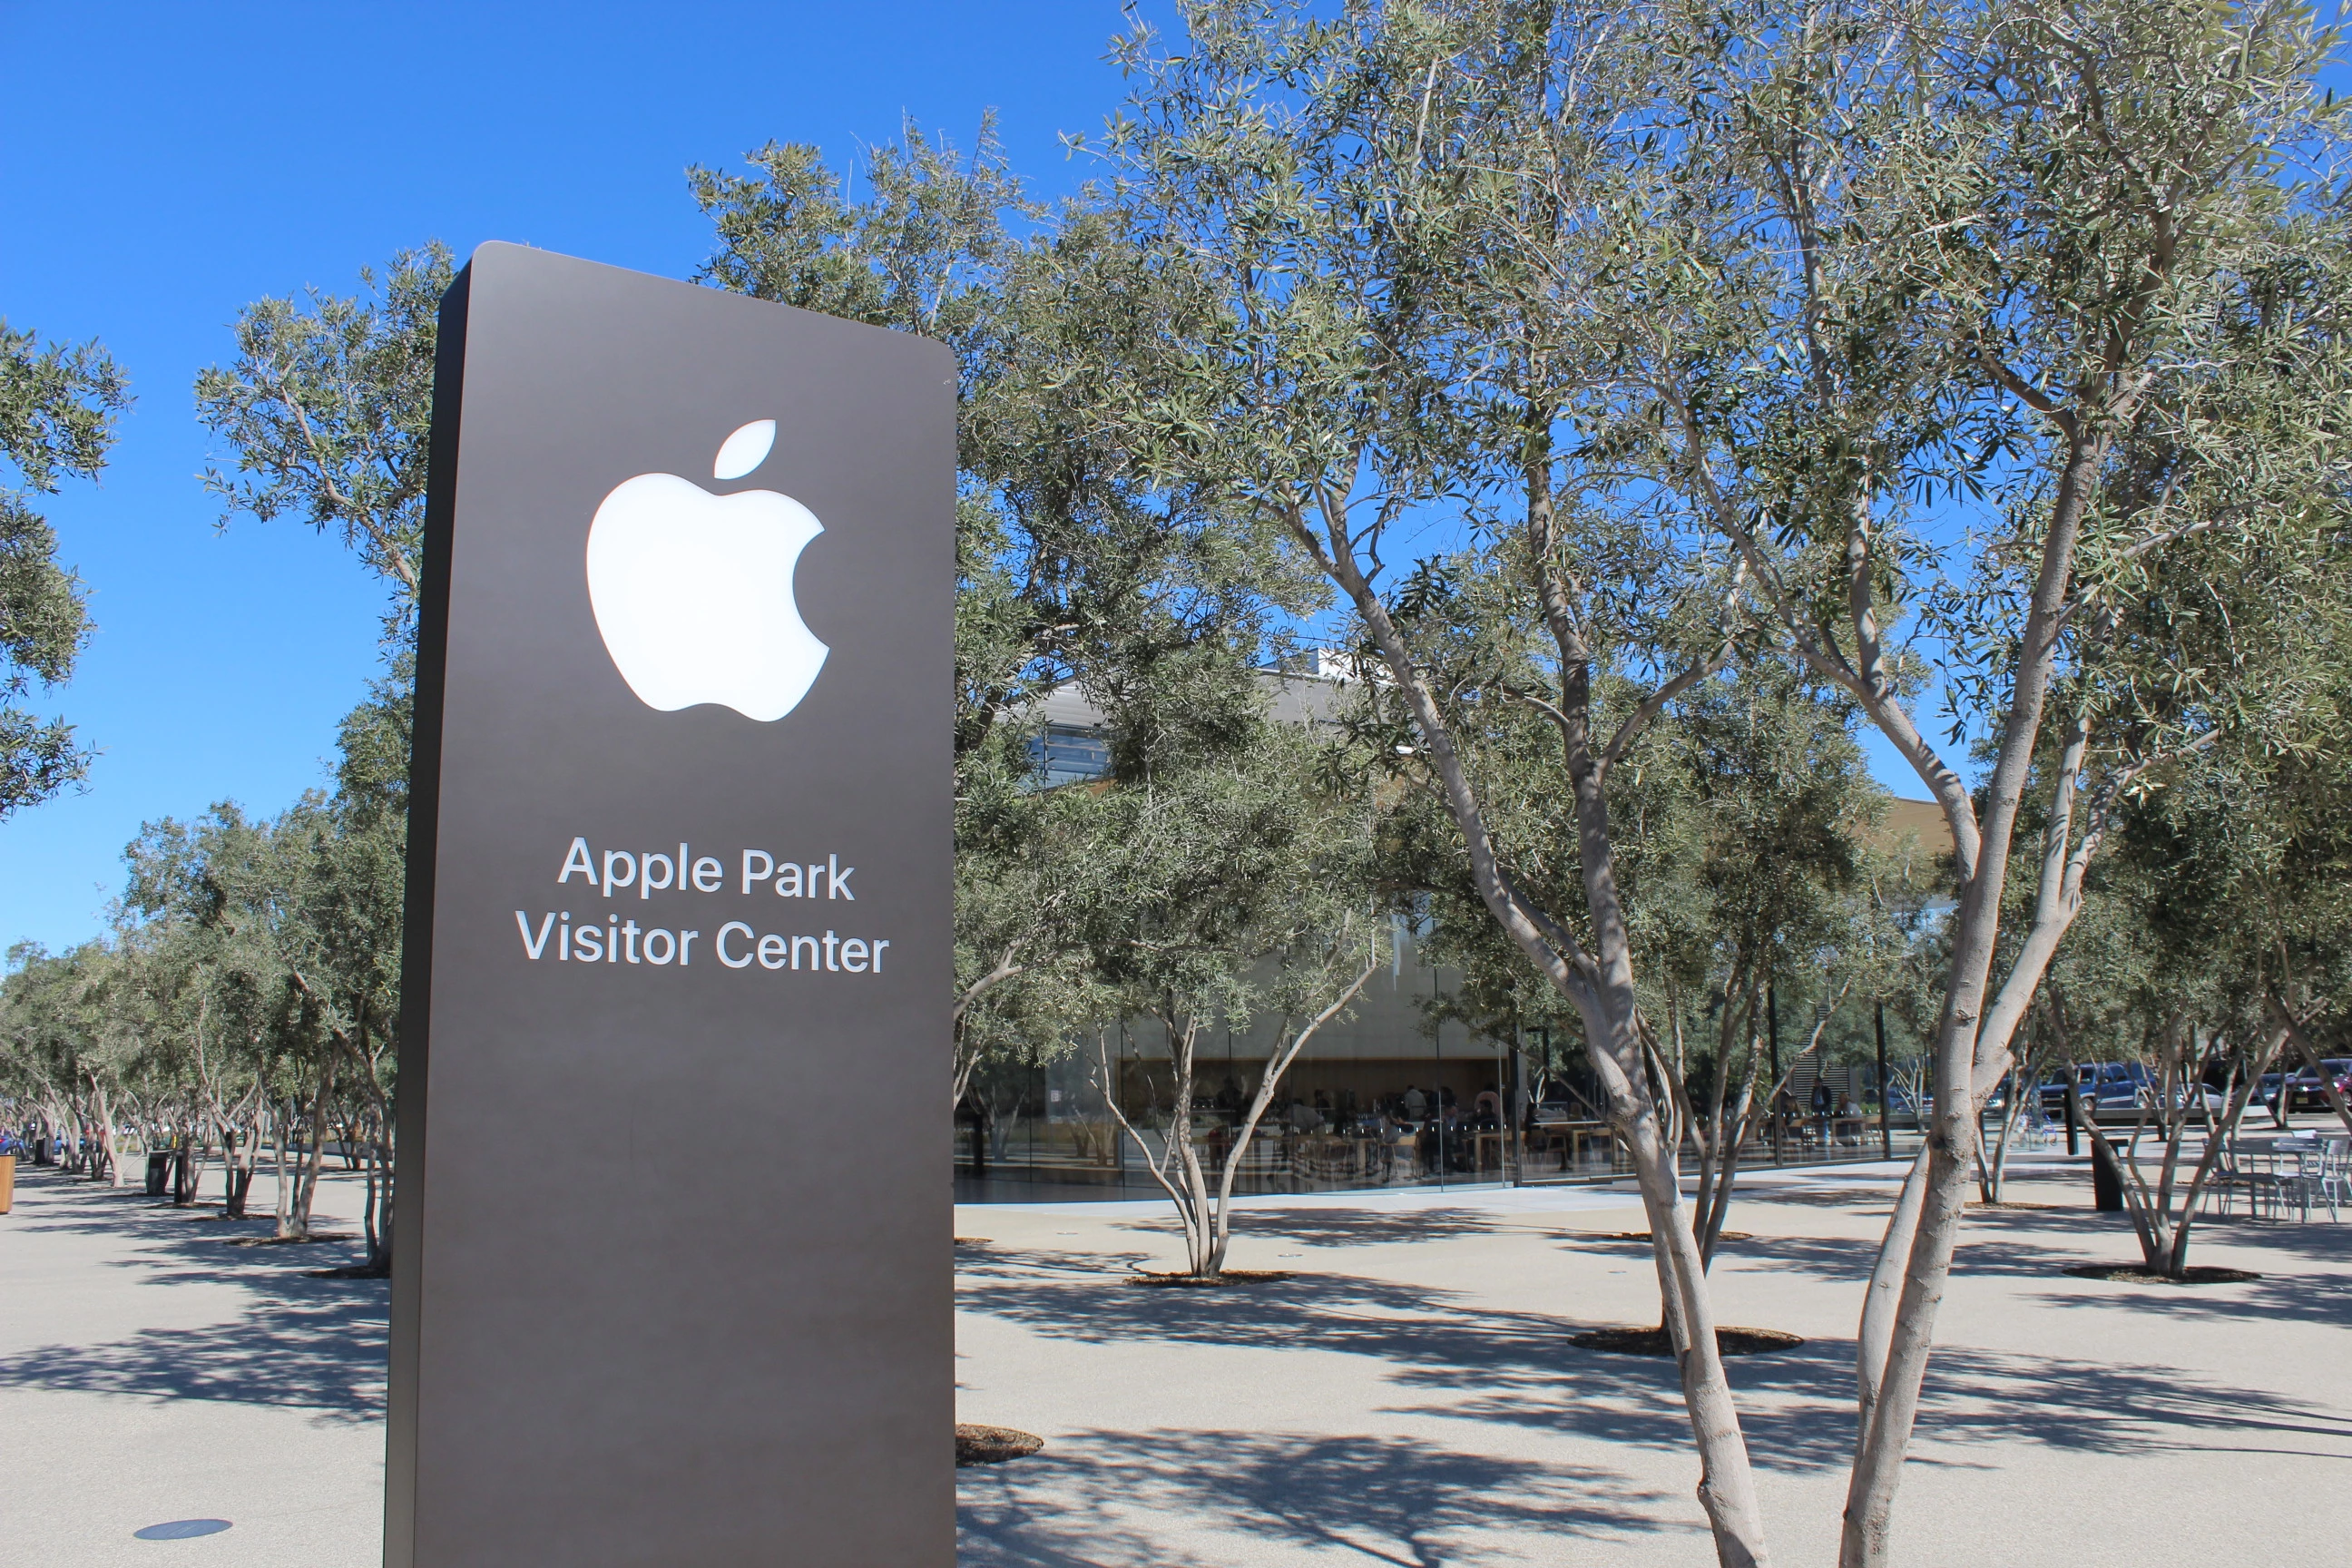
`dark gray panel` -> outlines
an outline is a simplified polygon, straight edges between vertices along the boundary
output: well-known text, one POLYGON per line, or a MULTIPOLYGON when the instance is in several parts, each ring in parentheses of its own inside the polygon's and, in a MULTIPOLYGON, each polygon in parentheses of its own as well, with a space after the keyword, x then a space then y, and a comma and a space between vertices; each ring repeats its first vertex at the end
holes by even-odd
POLYGON ((386 1559, 388 1566, 948 1563, 954 1556, 948 1080, 954 363, 928 341, 508 245, 478 250, 446 311, 421 685, 404 1046, 386 1559), (608 656, 586 588, 585 544, 601 500, 625 479, 664 471, 716 493, 783 491, 824 523, 797 565, 799 612, 830 653, 800 705, 770 723, 709 704, 663 713, 639 700, 608 656), (516 913, 533 929, 551 914, 698 935, 684 963, 559 962, 560 921, 533 961, 516 913), (560 874, 575 837, 592 849, 718 859, 720 889, 604 893, 560 874), (729 921, 761 934, 887 940, 881 972, 722 965, 716 938, 729 921), (743 851, 854 871, 835 898, 742 891, 743 851), (773 418, 773 450, 743 479, 713 480, 713 457, 731 431, 773 418))

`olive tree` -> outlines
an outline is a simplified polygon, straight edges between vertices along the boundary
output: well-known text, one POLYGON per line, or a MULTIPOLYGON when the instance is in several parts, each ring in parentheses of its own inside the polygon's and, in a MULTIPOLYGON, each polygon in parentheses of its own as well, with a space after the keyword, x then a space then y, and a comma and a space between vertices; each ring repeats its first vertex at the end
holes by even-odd
POLYGON ((1097 1008, 1077 911, 1097 897, 1092 795, 1042 789, 1031 744, 1039 704, 1055 689, 1074 686, 1113 712, 1117 733, 1148 737, 1157 723, 1138 693, 1163 689, 1167 669, 1257 645, 1279 605, 1298 603, 1297 577, 1188 487, 1158 485, 1109 438, 1098 413, 1109 360, 1127 363, 1155 333, 1162 301, 1100 214, 1079 203, 1049 209, 1027 195, 984 120, 970 149, 911 125, 853 166, 860 195, 815 146, 772 142, 747 154, 748 174, 697 166, 688 182, 716 238, 702 280, 754 297, 936 338, 954 351, 959 367, 956 674, 957 921, 952 1099, 962 1105, 987 1065, 1030 1065, 1067 1053, 1097 1008))
POLYGON ((1091 851, 1105 873, 1100 896, 1082 924, 1097 980, 1118 1016, 1154 1025, 1168 1051, 1169 1089, 1163 1125, 1148 1132, 1128 1110, 1108 1046, 1111 1018, 1097 1031, 1100 1085, 1114 1118, 1147 1155, 1150 1174, 1174 1204, 1186 1242, 1188 1273, 1207 1279, 1222 1274, 1230 1241, 1232 1195, 1249 1149, 1290 1068, 1323 1027, 1344 1014, 1383 961, 1385 925, 1370 894, 1368 863, 1375 842, 1373 808, 1360 793, 1335 787, 1319 737, 1261 718, 1242 744, 1158 759, 1150 770, 1104 793, 1091 851), (1236 1121, 1206 1155, 1196 1142, 1201 1043, 1210 1029, 1243 1030, 1269 1018, 1274 1024, 1267 1061, 1236 1121))
POLYGON ((98 344, 44 344, 32 331, 13 330, 0 318, 0 466, 13 472, 13 483, 0 483, 0 818, 51 796, 83 778, 91 754, 62 719, 42 721, 21 706, 35 687, 49 689, 68 679, 91 631, 79 579, 58 563, 56 532, 29 502, 32 496, 55 493, 64 479, 95 479, 103 468, 117 417, 129 403, 124 377, 98 344))
POLYGON ((1748 597, 1815 677, 1846 689, 1941 805, 1957 847, 1958 896, 1934 1047, 1936 1112, 1882 1247, 1858 1337, 1859 1442, 1840 1550, 1849 1568, 1888 1561, 1894 1493, 1917 1409, 1987 1096, 2014 1063, 2013 1043, 2123 801, 2228 729, 2252 693, 2231 664, 2151 658, 2189 592, 2306 536, 2335 510, 2345 361, 2331 258, 2341 248, 2325 166, 2336 113, 2312 79, 2327 47, 2299 5, 2210 6, 2132 4, 1746 5, 1691 33, 1689 106, 1670 136, 1679 204, 1650 233, 1638 355, 1662 433, 1650 461, 1739 549, 1748 597), (1922 716, 1916 672, 1934 662, 1958 731, 1985 747, 1973 786, 1922 716), (2002 919, 2012 862, 2033 878, 2031 908, 2010 941, 2002 919), (2027 790, 2041 790, 2035 852, 2013 857, 2027 790), (1677 282, 1677 267, 1717 278, 1711 290, 1677 282))
POLYGON ((1893 1509, 1988 1096, 2122 803, 2247 716, 2238 663, 2158 657, 2187 589, 2221 580, 2325 527, 2341 493, 2340 223, 2326 170, 2336 113, 2312 81, 2327 46, 2296 5, 1796 4, 1593 10, 1465 2, 1350 7, 1333 19, 1279 5, 1189 5, 1181 49, 1132 40, 1136 105, 1104 138, 1137 236, 1189 303, 1170 322, 1176 389, 1139 402, 1166 469, 1218 478, 1328 573, 1380 654, 1495 920, 1578 1006, 1687 1320, 1684 1378, 1721 1561, 1765 1560, 1744 1441, 1714 1351, 1705 1286, 1642 1068, 1635 961, 1606 785, 1647 724, 1745 643, 1772 643, 1851 700, 1916 771, 1952 831, 1957 888, 1933 1047, 1936 1111, 1880 1250, 1857 1339, 1858 1444, 1841 1552, 1852 1566, 1887 1561, 1893 1509), (1494 839, 1490 799, 1453 740, 1469 702, 1527 702, 1558 728, 1562 786, 1578 801, 1580 900, 1548 906, 1494 839), (1428 578, 1407 540, 1468 534, 1523 583, 1522 616, 1554 646, 1539 679, 1470 679, 1414 622, 1428 578), (2046 793, 2030 914, 2004 944, 2006 883, 2027 788, 2046 793), (1977 786, 1931 737, 1929 692, 1986 751, 1977 786), (1636 694, 1622 710, 1595 704, 1605 672, 1636 694))
POLYGON ((1131 396, 1127 426, 1162 472, 1214 487, 1228 507, 1274 529, 1334 587, 1375 658, 1418 770, 1459 833, 1480 905, 1577 1017, 1648 1214, 1702 1477, 1698 1490, 1725 1563, 1764 1562, 1763 1529, 1749 1459, 1722 1361, 1701 1251, 1678 1185, 1672 1133, 1652 1087, 1609 783, 1663 710, 1727 664, 1746 630, 1736 552, 1698 541, 1702 521, 1622 463, 1616 352, 1585 308, 1606 265, 1615 215, 1634 195, 1619 136, 1646 105, 1640 17, 1577 7, 1454 3, 1351 7, 1332 22, 1289 6, 1204 3, 1181 8, 1188 37, 1169 47, 1140 27, 1123 47, 1138 88, 1102 141, 1126 220, 1174 305, 1152 378, 1131 396), (1539 867, 1515 857, 1495 823, 1507 806, 1460 738, 1491 703, 1518 704, 1549 728, 1550 788, 1573 807, 1573 856, 1539 867), (1472 550, 1511 630, 1496 659, 1455 636, 1444 554, 1472 550))
POLYGON ((300 297, 269 296, 245 307, 234 327, 236 353, 227 364, 206 367, 194 384, 199 420, 228 448, 205 472, 205 486, 224 502, 223 524, 242 514, 262 521, 289 515, 338 540, 392 589, 385 634, 396 643, 413 637, 422 584, 425 474, 439 302, 454 276, 447 247, 435 241, 396 253, 383 269, 361 268, 362 294, 342 297, 313 288, 300 297))

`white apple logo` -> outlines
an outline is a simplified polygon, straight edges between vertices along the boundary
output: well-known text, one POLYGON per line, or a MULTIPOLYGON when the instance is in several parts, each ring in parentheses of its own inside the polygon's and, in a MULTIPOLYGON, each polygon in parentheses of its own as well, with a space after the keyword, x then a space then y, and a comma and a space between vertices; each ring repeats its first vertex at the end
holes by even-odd
MULTIPOLYGON (((772 489, 714 494, 673 473, 648 473, 627 479, 606 495, 593 517, 585 552, 591 605, 610 657, 633 692, 649 707, 667 712, 703 703, 720 704, 762 723, 781 719, 803 700, 830 652, 804 626, 794 598, 796 560, 823 527, 805 505, 772 489)), ((740 427, 720 446, 712 473, 715 479, 740 479, 765 459, 774 437, 774 420, 761 420, 740 427)))

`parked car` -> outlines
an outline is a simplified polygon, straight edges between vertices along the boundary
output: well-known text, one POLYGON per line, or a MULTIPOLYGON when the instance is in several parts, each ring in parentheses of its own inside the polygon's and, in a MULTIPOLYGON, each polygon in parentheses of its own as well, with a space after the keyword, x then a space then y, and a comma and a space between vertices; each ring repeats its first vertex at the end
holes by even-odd
MULTIPOLYGON (((2158 1091, 2153 1075, 2144 1062, 2078 1063, 2074 1072, 2084 1113, 2106 1117, 2125 1116, 2151 1105, 2158 1091)), ((2069 1076, 2063 1068, 2047 1078, 2040 1088, 2044 1113, 2057 1118, 2064 1116, 2069 1076)), ((2219 1110, 2223 1103, 2219 1094, 2208 1088, 2200 1088, 2207 1106, 2219 1110)), ((2175 1103, 2189 1103, 2189 1092, 2175 1089, 2175 1103)))
POLYGON ((2085 1063, 2075 1066, 2071 1072, 2063 1068, 2053 1072, 2044 1079, 2039 1089, 2045 1115, 2064 1116, 2069 1082, 2079 1082, 2084 1104, 2088 1105, 2095 1095, 2098 1078, 2103 1067, 2116 1064, 2085 1063))
MULTIPOLYGON (((2187 1107, 2197 1108, 2219 1115, 2227 1109, 2227 1097, 2219 1089, 2210 1085, 2200 1084, 2189 1088, 2175 1088, 2170 1094, 2171 1104, 2176 1108, 2187 1107)), ((2153 1102, 2156 1092, 2152 1087, 2143 1090, 2140 1098, 2143 1103, 2153 1102)))
MULTIPOLYGON (((2328 1110, 2328 1101, 2316 1073, 2307 1064, 2286 1079, 2289 1110, 2328 1110)), ((2341 1093, 2352 1094, 2352 1058, 2323 1058, 2321 1065, 2341 1093)))
POLYGON ((2147 1068, 2139 1062, 2101 1064, 2095 1094, 2085 1093, 2086 1103, 2095 1100, 2094 1110, 2099 1114, 2123 1114, 2140 1109, 2147 1102, 2154 1090, 2154 1079, 2147 1068))

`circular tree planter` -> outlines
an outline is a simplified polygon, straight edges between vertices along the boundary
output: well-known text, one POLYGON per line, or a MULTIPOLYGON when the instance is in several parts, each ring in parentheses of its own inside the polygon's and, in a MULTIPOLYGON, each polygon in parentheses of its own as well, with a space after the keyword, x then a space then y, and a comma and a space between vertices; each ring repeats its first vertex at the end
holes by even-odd
MULTIPOLYGON (((1662 1326, 1644 1328, 1615 1327, 1585 1331, 1571 1336, 1571 1342, 1580 1347, 1614 1353, 1672 1357, 1675 1354, 1671 1337, 1662 1326)), ((1780 1331, 1721 1326, 1716 1331, 1718 1353, 1725 1356, 1763 1354, 1796 1348, 1805 1342, 1801 1336, 1780 1331)))
POLYGON ((1148 1288, 1209 1289, 1280 1282, 1294 1278, 1292 1271, 1237 1270, 1230 1269, 1213 1275, 1179 1274, 1139 1271, 1129 1279, 1128 1284, 1148 1288))
MULTIPOLYGON (((1650 1243, 1653 1238, 1652 1233, 1625 1231, 1623 1232, 1601 1234, 1596 1238, 1605 1241, 1650 1243)), ((1718 1242, 1746 1241, 1752 1238, 1751 1233, 1726 1230, 1718 1235, 1718 1242)))
POLYGON ((956 1465, 960 1468, 998 1463, 1032 1455, 1043 1449, 1045 1440, 1033 1434, 993 1426, 959 1423, 956 1426, 956 1465))
POLYGON ((2179 1276, 2173 1276, 2138 1265, 2126 1266, 2094 1264, 2065 1267, 2062 1271, 2067 1276, 2116 1283, 2141 1283, 2187 1285, 2241 1283, 2261 1279, 2263 1275, 2251 1271, 2222 1267, 2196 1266, 2189 1268, 2179 1276))

